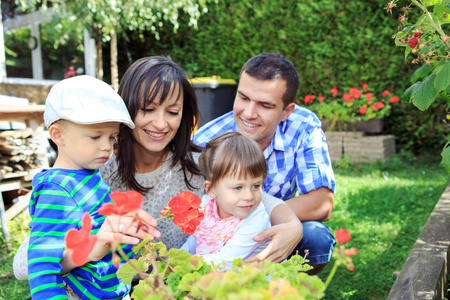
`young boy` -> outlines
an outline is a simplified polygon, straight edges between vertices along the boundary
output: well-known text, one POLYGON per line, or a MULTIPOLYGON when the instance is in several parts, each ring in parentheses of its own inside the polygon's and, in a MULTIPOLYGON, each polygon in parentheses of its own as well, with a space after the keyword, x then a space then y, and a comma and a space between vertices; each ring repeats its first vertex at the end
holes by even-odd
MULTIPOLYGON (((122 299, 130 292, 130 285, 125 285, 116 276, 117 269, 112 263, 111 251, 99 261, 87 263, 83 266, 72 270, 67 276, 63 276, 61 262, 65 248, 64 238, 69 229, 81 227, 82 216, 88 211, 92 217, 93 227, 92 233, 96 233, 106 218, 98 214, 99 208, 109 201, 110 186, 102 180, 99 170, 112 154, 114 141, 118 138, 119 126, 123 124, 133 129, 134 124, 121 97, 108 84, 89 76, 79 76, 66 79, 58 83, 51 89, 45 104, 44 120, 52 140, 57 145, 58 153, 54 166, 50 169, 39 172, 32 181, 33 191, 29 205, 31 234, 28 250, 28 267, 29 281, 32 299, 68 299, 105 299, 122 299)), ((125 252, 130 253, 131 246, 125 245, 125 252)))

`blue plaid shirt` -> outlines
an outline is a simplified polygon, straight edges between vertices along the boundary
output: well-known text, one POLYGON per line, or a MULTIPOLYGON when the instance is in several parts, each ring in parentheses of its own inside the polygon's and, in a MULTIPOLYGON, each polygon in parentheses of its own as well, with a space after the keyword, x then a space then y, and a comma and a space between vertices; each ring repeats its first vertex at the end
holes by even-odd
MULTIPOLYGON (((305 108, 295 105, 295 109, 286 120, 280 123, 269 146, 264 150, 268 171, 268 178, 263 182, 264 191, 275 197, 285 200, 295 197, 297 190, 300 195, 322 187, 326 187, 335 192, 335 181, 327 146, 325 135, 321 129, 321 122, 314 113, 305 108)), ((219 134, 231 131, 238 131, 232 111, 202 126, 193 136, 193 140, 197 145, 205 146, 207 142, 219 134)))

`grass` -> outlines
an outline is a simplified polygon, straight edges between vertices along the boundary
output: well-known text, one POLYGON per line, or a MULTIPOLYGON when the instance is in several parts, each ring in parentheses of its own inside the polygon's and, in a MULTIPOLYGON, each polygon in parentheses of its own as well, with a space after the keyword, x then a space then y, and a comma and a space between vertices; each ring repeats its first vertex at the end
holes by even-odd
MULTIPOLYGON (((438 167, 439 163, 439 155, 427 155, 415 157, 407 153, 402 153, 393 157, 388 163, 354 164, 345 159, 334 166, 337 187, 333 217, 327 224, 333 232, 341 227, 350 231, 353 239, 345 246, 358 248, 359 254, 353 257, 355 271, 351 272, 340 266, 326 292, 325 299, 386 299, 389 292, 396 278, 395 271, 400 271, 415 242, 435 205, 450 181, 450 176, 438 167)), ((13 251, 8 254, 2 234, 0 238, 0 300, 20 300, 30 297, 27 281, 16 281, 12 272, 13 257, 22 240, 29 233, 28 226, 29 218, 26 211, 8 223, 12 242, 13 251)), ((324 282, 334 262, 332 261, 319 276, 324 282)))
MULTIPOLYGON (((332 218, 327 224, 334 231, 342 227, 350 231, 352 240, 346 244, 346 248, 355 247, 359 250, 359 255, 352 257, 356 271, 350 272, 344 267, 339 268, 327 289, 325 299, 386 299, 392 286, 397 278, 394 272, 401 270, 404 263, 415 243, 432 210, 450 181, 450 176, 438 167, 440 158, 436 155, 428 155, 417 158, 411 155, 403 153, 392 158, 388 163, 362 164, 354 164, 344 161, 334 167, 337 184, 337 190, 335 196, 334 212, 332 218)), ((334 262, 333 260, 320 275, 324 282, 334 262)))

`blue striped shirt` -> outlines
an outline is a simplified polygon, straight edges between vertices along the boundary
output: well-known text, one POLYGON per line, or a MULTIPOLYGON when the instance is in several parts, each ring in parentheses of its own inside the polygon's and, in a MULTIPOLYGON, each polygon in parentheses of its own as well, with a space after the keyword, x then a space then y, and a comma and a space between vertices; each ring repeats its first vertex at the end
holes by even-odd
MULTIPOLYGON (((301 195, 322 187, 326 187, 335 192, 335 181, 325 136, 321 128, 321 122, 314 113, 305 108, 295 105, 295 109, 286 120, 279 124, 269 146, 263 151, 267 162, 268 176, 263 185, 264 191, 275 197, 285 200, 295 197, 297 191, 301 195)), ((223 133, 231 131, 238 131, 232 111, 209 122, 196 131, 193 137, 194 143, 203 146, 213 138, 223 133)))
MULTIPOLYGON (((32 182, 33 190, 29 206, 31 234, 28 252, 28 267, 29 281, 32 299, 67 299, 64 282, 69 286, 83 299, 122 299, 130 290, 131 286, 123 284, 116 274, 117 269, 112 263, 112 256, 111 251, 98 262, 89 262, 83 266, 73 270, 63 279, 60 262, 65 248, 64 238, 69 229, 74 228, 80 229, 82 218, 85 212, 89 212, 93 220, 93 228, 91 234, 97 233, 106 218, 98 213, 98 209, 104 204, 111 201, 109 196, 110 188, 108 184, 103 181, 98 170, 78 170, 51 169, 38 172, 32 182)), ((132 256, 131 245, 121 245, 128 256, 132 256)))

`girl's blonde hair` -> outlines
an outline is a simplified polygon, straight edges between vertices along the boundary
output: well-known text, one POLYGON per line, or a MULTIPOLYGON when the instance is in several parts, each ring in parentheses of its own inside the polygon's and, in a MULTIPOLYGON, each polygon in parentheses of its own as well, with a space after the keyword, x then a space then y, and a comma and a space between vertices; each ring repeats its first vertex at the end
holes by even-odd
POLYGON ((211 183, 210 187, 213 187, 218 181, 227 176, 233 176, 246 178, 250 176, 254 178, 262 176, 264 180, 267 176, 267 171, 266 162, 261 147, 252 139, 244 136, 237 132, 227 132, 216 137, 206 144, 206 148, 202 152, 199 158, 199 166, 202 173, 211 183))

